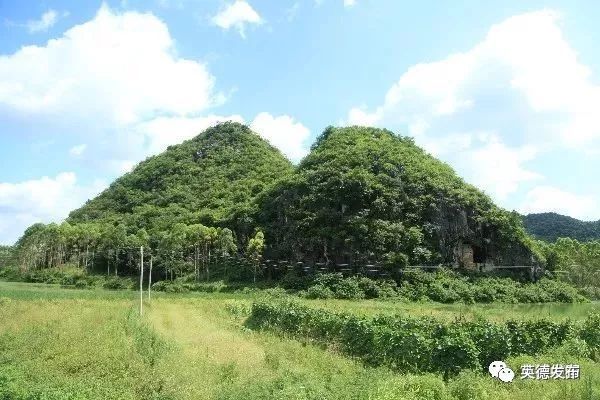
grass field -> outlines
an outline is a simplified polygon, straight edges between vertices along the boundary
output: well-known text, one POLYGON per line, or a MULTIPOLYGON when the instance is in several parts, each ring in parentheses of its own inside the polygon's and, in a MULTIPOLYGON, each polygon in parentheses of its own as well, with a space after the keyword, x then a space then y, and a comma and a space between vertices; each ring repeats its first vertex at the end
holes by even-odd
MULTIPOLYGON (((64 289, 56 286, 0 282, 0 399, 374 399, 600 399, 600 364, 573 356, 569 349, 561 348, 549 354, 505 360, 510 365, 550 363, 577 363, 581 365, 581 379, 577 381, 517 381, 506 385, 479 371, 465 372, 447 383, 436 375, 409 375, 394 373, 382 368, 370 368, 328 349, 268 333, 249 330, 243 325, 252 300, 265 296, 261 293, 241 294, 194 294, 178 295, 154 294, 151 302, 146 301, 144 315, 140 318, 137 312, 137 293, 128 291, 117 291, 64 289)), ((583 317, 598 304, 556 305, 482 305, 472 306, 362 301, 306 301, 308 305, 368 314, 400 312, 451 319, 461 314, 467 317, 483 316, 496 319, 549 317, 558 319, 583 317)))

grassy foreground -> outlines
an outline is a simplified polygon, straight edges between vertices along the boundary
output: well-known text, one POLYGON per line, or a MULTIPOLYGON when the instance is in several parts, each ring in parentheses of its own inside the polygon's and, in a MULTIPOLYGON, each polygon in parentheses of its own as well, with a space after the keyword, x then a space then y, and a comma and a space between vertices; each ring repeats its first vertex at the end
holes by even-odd
MULTIPOLYGON (((264 332, 253 331, 243 327, 250 305, 260 294, 219 294, 155 295, 151 302, 146 302, 144 316, 139 318, 136 307, 138 298, 134 292, 64 289, 55 286, 0 282, 0 399, 449 399, 600 399, 600 365, 588 359, 576 357, 574 349, 560 348, 548 354, 504 360, 510 365, 550 363, 580 364, 582 379, 575 381, 516 381, 511 384, 503 384, 478 371, 468 371, 445 383, 439 375, 415 375, 397 374, 383 368, 370 368, 328 349, 264 332)), ((396 312, 449 318, 459 314, 497 318, 536 318, 542 312, 534 306, 502 305, 471 306, 361 301, 306 300, 307 305, 366 313, 396 312)), ((558 319, 583 317, 597 304, 576 304, 567 309, 549 304, 543 307, 543 315, 558 319)))

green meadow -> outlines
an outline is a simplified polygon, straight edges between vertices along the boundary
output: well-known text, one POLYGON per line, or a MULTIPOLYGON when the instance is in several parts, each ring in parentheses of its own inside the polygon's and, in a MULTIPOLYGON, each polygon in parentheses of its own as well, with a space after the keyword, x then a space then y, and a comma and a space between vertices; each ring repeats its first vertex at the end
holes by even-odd
MULTIPOLYGON (((250 329, 246 323, 253 301, 269 299, 265 290, 242 293, 198 293, 176 294, 153 293, 151 300, 145 298, 143 316, 139 315, 139 293, 131 291, 88 290, 68 289, 53 285, 0 282, 0 399, 329 399, 587 399, 600 399, 600 364, 583 355, 572 342, 535 356, 522 356, 503 360, 516 369, 523 364, 560 363, 581 365, 580 380, 542 381, 520 380, 518 375, 513 383, 505 383, 492 379, 485 371, 467 370, 447 381, 437 374, 403 374, 381 367, 370 367, 329 347, 306 340, 299 340, 271 331, 250 329)), ((598 303, 526 305, 505 304, 471 305, 381 301, 301 300, 303 304, 313 307, 366 315, 388 314, 425 315, 447 321, 457 318, 522 319, 550 318, 556 320, 580 320, 599 307, 598 303)))

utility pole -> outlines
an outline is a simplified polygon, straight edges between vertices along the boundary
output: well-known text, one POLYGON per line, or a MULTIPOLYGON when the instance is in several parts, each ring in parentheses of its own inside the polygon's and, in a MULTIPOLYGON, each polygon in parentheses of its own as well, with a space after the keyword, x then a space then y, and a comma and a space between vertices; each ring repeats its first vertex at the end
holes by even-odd
POLYGON ((150 258, 150 262, 148 280, 149 278, 148 287, 148 300, 150 300, 151 296, 151 285, 152 271, 153 259, 153 255, 151 254, 150 258))
POLYGON ((143 252, 143 246, 141 246, 140 249, 140 258, 141 256, 140 265, 140 316, 142 315, 143 311, 143 263, 144 259, 143 252))

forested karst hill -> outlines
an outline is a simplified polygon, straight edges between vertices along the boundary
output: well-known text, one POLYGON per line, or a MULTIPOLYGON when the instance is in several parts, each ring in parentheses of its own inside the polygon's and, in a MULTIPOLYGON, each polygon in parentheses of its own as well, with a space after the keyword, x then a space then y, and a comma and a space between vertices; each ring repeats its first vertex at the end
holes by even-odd
POLYGON ((450 263, 470 252, 471 262, 493 261, 498 264, 529 265, 532 261, 532 242, 525 233, 518 214, 507 212, 495 206, 489 197, 465 182, 446 164, 427 154, 409 138, 398 136, 388 130, 360 127, 334 128, 330 127, 318 138, 311 151, 294 173, 260 198, 261 224, 265 226, 270 250, 274 256, 296 259, 334 260, 341 262, 387 260, 397 263, 450 263))
POLYGON ((143 228, 148 231, 168 229, 179 222, 189 224, 201 222, 207 225, 222 225, 230 227, 240 234, 255 228, 249 218, 253 212, 254 198, 276 180, 293 172, 293 166, 279 151, 245 126, 238 123, 227 122, 208 129, 194 138, 169 148, 161 154, 151 157, 137 165, 133 171, 117 179, 101 194, 70 214, 68 221, 72 223, 91 221, 122 223, 132 231, 143 228))
POLYGON ((523 216, 523 222, 528 233, 540 239, 553 242, 557 239, 563 237, 567 237, 581 241, 585 241, 600 240, 600 221, 583 221, 567 216, 551 212, 546 213, 541 213, 531 214, 523 216))
POLYGON ((149 158, 115 181, 101 194, 73 212, 64 224, 37 224, 29 228, 17 244, 16 253, 21 265, 50 267, 75 258, 78 264, 99 266, 128 273, 136 269, 129 249, 149 246, 157 257, 157 266, 170 273, 183 274, 190 270, 189 260, 194 260, 193 270, 198 277, 198 259, 204 260, 207 277, 211 254, 240 254, 256 261, 262 257, 281 260, 363 265, 379 261, 396 268, 409 264, 457 264, 473 268, 475 263, 494 263, 498 265, 527 265, 543 259, 536 243, 525 233, 520 216, 496 207, 489 197, 457 176, 451 167, 423 151, 410 138, 399 136, 388 130, 362 127, 327 128, 312 147, 310 152, 296 168, 277 150, 244 125, 228 122, 208 129, 196 137, 149 158))

